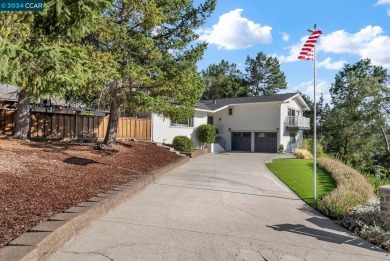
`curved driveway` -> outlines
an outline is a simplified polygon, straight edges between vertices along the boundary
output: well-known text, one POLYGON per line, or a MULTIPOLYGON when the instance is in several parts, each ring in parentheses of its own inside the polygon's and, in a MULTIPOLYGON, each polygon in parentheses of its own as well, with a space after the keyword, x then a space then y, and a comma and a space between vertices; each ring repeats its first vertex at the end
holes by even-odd
POLYGON ((221 154, 208 154, 195 159, 161 179, 136 196, 125 203, 94 224, 58 253, 54 260, 217 260, 388 260, 389 256, 369 243, 356 237, 310 208, 264 167, 263 161, 279 155, 251 153, 225 153, 221 154))

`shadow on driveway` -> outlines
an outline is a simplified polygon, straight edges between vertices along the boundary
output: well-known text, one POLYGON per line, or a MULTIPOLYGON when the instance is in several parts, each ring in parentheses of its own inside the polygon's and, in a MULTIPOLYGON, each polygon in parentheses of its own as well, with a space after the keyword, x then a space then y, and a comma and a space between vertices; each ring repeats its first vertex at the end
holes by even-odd
MULTIPOLYGON (((319 240, 328 242, 336 244, 346 244, 380 252, 384 252, 380 248, 376 247, 362 239, 356 236, 355 237, 342 235, 326 231, 319 229, 308 227, 304 225, 300 224, 277 224, 279 225, 267 226, 277 231, 283 231, 303 235, 315 238, 319 240)), ((321 221, 321 226, 326 227, 323 223, 325 223, 321 221)))

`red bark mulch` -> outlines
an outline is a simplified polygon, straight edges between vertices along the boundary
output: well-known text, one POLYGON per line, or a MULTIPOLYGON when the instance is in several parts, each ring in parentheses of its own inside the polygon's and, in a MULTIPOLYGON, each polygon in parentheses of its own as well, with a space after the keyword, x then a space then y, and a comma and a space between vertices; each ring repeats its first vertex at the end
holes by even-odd
POLYGON ((41 222, 56 214, 61 212, 100 193, 107 191, 118 185, 126 183, 151 171, 176 161, 182 157, 149 143, 135 142, 118 143, 114 148, 107 151, 96 150, 96 144, 74 144, 55 142, 21 142, 0 135, 0 248, 41 222))

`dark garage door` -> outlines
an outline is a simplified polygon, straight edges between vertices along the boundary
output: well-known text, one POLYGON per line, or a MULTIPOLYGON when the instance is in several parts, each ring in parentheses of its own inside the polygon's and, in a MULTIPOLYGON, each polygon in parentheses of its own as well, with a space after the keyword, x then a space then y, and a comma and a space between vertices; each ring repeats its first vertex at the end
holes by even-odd
POLYGON ((232 132, 232 150, 235 151, 251 151, 251 133, 249 132, 232 132))
POLYGON ((257 152, 276 153, 277 151, 277 133, 269 132, 257 132, 259 133, 255 133, 255 151, 257 152))

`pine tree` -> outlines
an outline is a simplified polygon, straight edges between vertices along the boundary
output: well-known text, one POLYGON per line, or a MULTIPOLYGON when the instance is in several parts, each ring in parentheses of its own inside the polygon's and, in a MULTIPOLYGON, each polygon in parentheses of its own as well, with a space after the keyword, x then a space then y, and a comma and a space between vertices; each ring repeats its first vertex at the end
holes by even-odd
POLYGON ((287 87, 286 78, 284 74, 280 69, 280 65, 278 59, 266 56, 263 52, 259 52, 254 59, 248 56, 246 60, 246 69, 250 83, 251 91, 252 95, 256 96, 263 95, 271 95, 277 93, 278 91, 287 87))
POLYGON ((110 71, 108 67, 102 68, 93 65, 101 59, 105 60, 107 55, 94 54, 93 48, 81 43, 81 39, 88 33, 93 30, 98 18, 102 17, 103 11, 110 7, 110 1, 104 0, 85 0, 81 1, 67 0, 45 1, 45 12, 0 12, 0 61, 2 65, 0 72, 0 82, 18 85, 18 101, 14 132, 14 137, 20 139, 27 139, 30 118, 29 113, 30 100, 53 95, 63 96, 68 91, 104 83, 110 71))
POLYGON ((99 46, 102 51, 108 50, 118 65, 117 75, 112 81, 109 87, 110 99, 110 114, 107 132, 101 148, 105 148, 115 143, 119 114, 122 107, 130 104, 135 107, 157 113, 176 120, 188 118, 193 114, 194 106, 204 89, 204 84, 196 69, 196 63, 201 57, 206 47, 204 43, 193 46, 188 45, 199 37, 193 31, 203 24, 205 20, 215 8, 216 0, 207 0, 197 7, 192 6, 192 1, 167 0, 141 1, 129 0, 114 1, 114 8, 105 14, 105 21, 102 25, 101 31, 105 31, 107 35, 96 35, 91 38, 99 39, 98 43, 105 43, 99 46))

